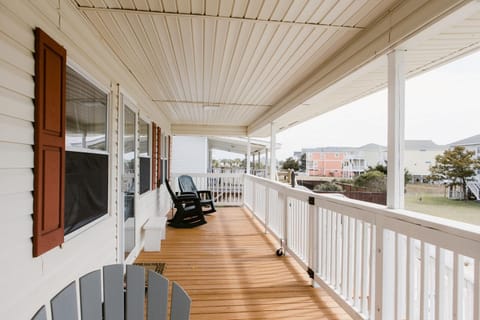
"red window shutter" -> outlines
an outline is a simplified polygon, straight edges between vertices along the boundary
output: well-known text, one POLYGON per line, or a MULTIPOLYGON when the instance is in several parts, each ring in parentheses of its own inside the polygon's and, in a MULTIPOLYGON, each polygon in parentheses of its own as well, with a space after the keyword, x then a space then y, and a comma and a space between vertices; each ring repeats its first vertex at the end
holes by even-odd
POLYGON ((151 171, 152 177, 151 179, 152 183, 152 189, 153 191, 156 187, 156 183, 157 153, 157 127, 156 123, 152 123, 152 167, 151 171))
POLYGON ((34 219, 33 242, 33 255, 37 256, 63 243, 64 239, 64 190, 65 168, 65 106, 66 72, 66 50, 47 35, 38 27, 35 31, 35 132, 34 159, 34 219))
POLYGON ((158 158, 157 165, 157 187, 161 187, 160 186, 162 182, 161 180, 162 174, 162 164, 161 145, 161 128, 159 127, 157 127, 157 160, 158 158))

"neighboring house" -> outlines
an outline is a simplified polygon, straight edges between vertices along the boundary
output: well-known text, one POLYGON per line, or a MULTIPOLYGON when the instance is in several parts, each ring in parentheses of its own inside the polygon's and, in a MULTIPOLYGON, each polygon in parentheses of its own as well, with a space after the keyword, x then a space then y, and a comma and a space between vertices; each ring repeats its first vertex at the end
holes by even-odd
MULTIPOLYGON (((473 151, 475 152, 475 156, 480 159, 480 134, 477 135, 473 136, 454 142, 449 145, 451 147, 458 146, 462 146, 466 148, 466 150, 473 151)), ((476 181, 480 183, 480 168, 478 171, 477 169, 476 181)))
POLYGON ((302 149, 302 152, 306 154, 306 171, 308 175, 313 176, 338 177, 339 178, 343 177, 343 166, 347 153, 343 148, 339 147, 326 147, 324 148, 306 149, 302 149))
MULTIPOLYGON (((465 147, 467 150, 475 152, 475 156, 480 159, 480 134, 478 134, 452 143, 449 145, 450 147, 461 146, 465 147)), ((477 173, 473 180, 468 182, 467 185, 468 190, 474 195, 477 200, 480 200, 480 169, 475 173, 477 173)), ((456 196, 455 194, 454 197, 459 197, 463 198, 463 191, 461 192, 456 192, 456 196)))
POLYGON ((435 157, 443 153, 443 152, 448 146, 435 144, 432 140, 405 140, 404 163, 405 168, 411 174, 413 183, 422 183, 427 176, 430 175, 430 167, 435 164, 435 157))
POLYGON ((352 178, 362 173, 370 166, 374 166, 379 163, 383 163, 386 158, 386 147, 374 144, 370 144, 360 147, 329 147, 306 149, 302 149, 302 153, 306 153, 306 171, 309 176, 318 176, 342 178, 352 178))

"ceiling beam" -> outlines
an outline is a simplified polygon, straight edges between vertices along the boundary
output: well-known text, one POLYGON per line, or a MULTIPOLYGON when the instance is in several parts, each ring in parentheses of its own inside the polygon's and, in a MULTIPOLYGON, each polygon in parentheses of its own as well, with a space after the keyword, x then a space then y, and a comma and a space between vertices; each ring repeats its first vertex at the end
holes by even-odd
POLYGON ((173 135, 182 135, 205 136, 214 136, 245 137, 247 134, 247 126, 238 126, 216 125, 207 125, 185 124, 171 124, 171 131, 173 135))
POLYGON ((176 104, 192 105, 209 106, 228 107, 232 106, 233 107, 255 107, 270 108, 273 106, 271 105, 249 104, 247 103, 240 103, 218 102, 199 101, 177 100, 165 100, 153 99, 152 101, 157 102, 155 103, 176 104))
POLYGON ((287 21, 281 21, 261 19, 229 17, 208 15, 204 14, 182 13, 174 13, 157 11, 133 9, 111 8, 100 8, 94 7, 78 6, 79 11, 90 12, 120 14, 129 14, 140 15, 157 16, 183 18, 198 19, 221 21, 238 22, 246 22, 258 24, 304 26, 311 27, 317 29, 338 29, 354 31, 366 30, 362 27, 344 25, 326 24, 305 22, 287 21))

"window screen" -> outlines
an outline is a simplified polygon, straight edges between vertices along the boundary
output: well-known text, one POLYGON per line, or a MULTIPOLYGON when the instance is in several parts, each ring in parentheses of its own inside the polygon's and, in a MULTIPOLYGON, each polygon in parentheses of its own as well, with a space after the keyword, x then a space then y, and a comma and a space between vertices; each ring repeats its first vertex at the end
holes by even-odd
POLYGON ((65 225, 65 235, 108 213, 108 166, 107 141, 107 94, 96 87, 73 69, 67 67, 66 90, 66 146, 65 205, 64 217, 65 225))

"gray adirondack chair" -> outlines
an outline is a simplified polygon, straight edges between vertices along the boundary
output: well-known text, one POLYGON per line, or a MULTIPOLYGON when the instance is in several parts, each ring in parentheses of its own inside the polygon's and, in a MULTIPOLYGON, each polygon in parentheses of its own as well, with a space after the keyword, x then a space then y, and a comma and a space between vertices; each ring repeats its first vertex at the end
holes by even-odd
MULTIPOLYGON (((167 320, 168 289, 169 281, 161 275, 153 271, 149 271, 148 276, 147 305, 147 315, 144 314, 145 306, 145 269, 139 266, 127 265, 126 280, 126 287, 124 283, 123 265, 116 264, 103 267, 103 284, 101 278, 102 270, 97 270, 82 276, 79 280, 79 306, 77 297, 76 280, 69 284, 54 297, 50 300, 52 320, 144 320, 167 320), (80 318, 77 314, 80 309, 80 318)), ((191 300, 181 286, 173 281, 172 287, 170 320, 189 320, 191 300)), ((47 320, 47 312, 45 306, 42 306, 31 320, 47 320)))

